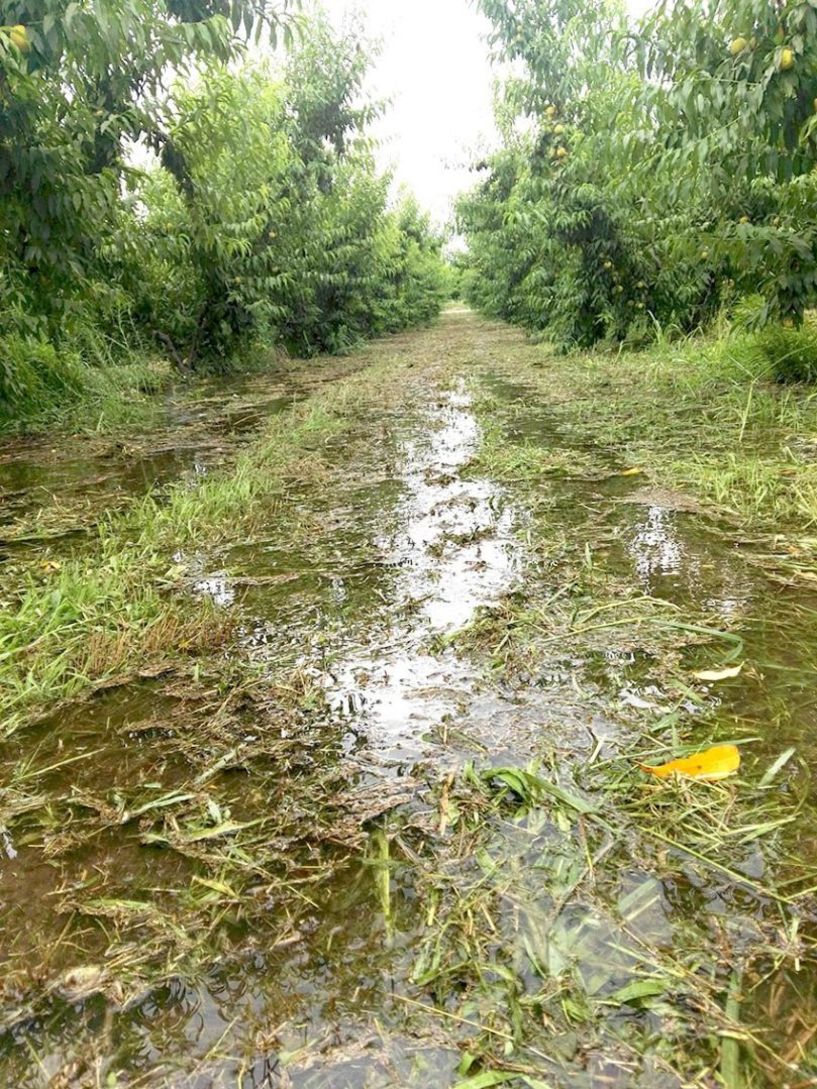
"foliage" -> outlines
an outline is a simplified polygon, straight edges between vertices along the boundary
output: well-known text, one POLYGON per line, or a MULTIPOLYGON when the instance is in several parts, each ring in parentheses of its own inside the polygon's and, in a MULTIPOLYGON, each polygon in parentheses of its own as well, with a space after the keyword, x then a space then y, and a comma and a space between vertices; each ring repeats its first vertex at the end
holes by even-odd
POLYGON ((390 179, 377 173, 364 129, 371 111, 350 109, 361 79, 359 54, 347 44, 336 50, 325 25, 314 32, 323 45, 296 57, 285 82, 273 82, 267 72, 212 73, 202 88, 177 96, 179 114, 172 140, 186 164, 186 185, 174 186, 165 170, 151 171, 135 192, 136 203, 145 210, 143 223, 133 219, 129 291, 140 300, 139 312, 150 331, 161 330, 177 354, 193 362, 198 355, 227 359, 248 336, 281 341, 298 354, 346 350, 359 340, 433 318, 441 305, 440 240, 408 195, 393 210, 388 207, 390 179), (320 118, 311 103, 324 102, 320 118))
POLYGON ((0 273, 12 341, 6 346, 0 415, 30 415, 38 386, 53 385, 57 374, 80 376, 77 395, 93 369, 138 354, 162 352, 180 367, 224 366, 254 345, 281 342, 301 354, 345 350, 361 339, 433 318, 444 299, 441 241, 408 196, 390 206, 390 179, 378 173, 367 128, 380 109, 364 92, 371 52, 354 27, 335 33, 323 16, 299 25, 299 46, 294 49, 292 0, 229 0, 203 7, 206 0, 107 0, 88 11, 74 4, 22 9, 6 0, 0 39, 0 273), (246 39, 280 32, 291 46, 288 60, 277 68, 238 66, 246 39), (126 339, 108 333, 127 326, 126 339))
POLYGON ((109 240, 128 142, 143 139, 172 158, 168 124, 173 109, 162 89, 170 71, 187 72, 196 61, 211 59, 226 62, 242 53, 241 36, 282 28, 290 34, 287 12, 291 0, 281 0, 273 7, 264 0, 103 0, 89 6, 56 0, 1 0, 0 24, 12 24, 0 32, 0 194, 3 204, 3 265, 8 263, 11 299, 50 314, 70 304, 72 295, 83 291, 83 279, 92 271, 99 248, 109 240))
POLYGON ((776 324, 770 324, 758 333, 758 346, 772 375, 780 382, 817 382, 817 329, 812 322, 807 321, 798 328, 776 324))
POLYGON ((514 66, 497 112, 505 146, 481 166, 483 178, 459 203, 459 222, 470 243, 470 269, 464 282, 471 302, 487 312, 542 331, 563 347, 588 346, 600 341, 642 341, 661 331, 696 329, 745 292, 763 293, 763 319, 788 317, 798 323, 817 292, 817 224, 813 213, 817 163, 817 37, 812 28, 817 12, 805 1, 780 7, 733 0, 706 8, 697 3, 659 7, 634 28, 619 8, 601 1, 587 6, 570 0, 480 0, 495 29, 492 40, 498 57, 514 66))

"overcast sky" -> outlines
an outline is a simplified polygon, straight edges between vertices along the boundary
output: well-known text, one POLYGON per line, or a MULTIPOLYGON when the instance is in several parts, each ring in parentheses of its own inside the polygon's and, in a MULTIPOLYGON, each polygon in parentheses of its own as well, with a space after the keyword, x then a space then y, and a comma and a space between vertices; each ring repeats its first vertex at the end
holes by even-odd
POLYGON ((407 183, 423 205, 442 221, 448 216, 453 196, 474 182, 468 170, 469 150, 493 141, 492 76, 484 35, 488 25, 468 0, 322 0, 333 19, 341 21, 347 12, 362 12, 370 35, 384 42, 370 82, 375 92, 393 100, 376 134, 385 142, 380 154, 385 165, 393 164, 398 179, 407 183))

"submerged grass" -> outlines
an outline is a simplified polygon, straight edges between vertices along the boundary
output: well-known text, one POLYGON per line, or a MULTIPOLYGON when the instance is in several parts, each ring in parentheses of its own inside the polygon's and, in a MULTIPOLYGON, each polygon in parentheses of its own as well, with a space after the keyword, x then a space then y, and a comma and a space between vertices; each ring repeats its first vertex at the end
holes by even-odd
POLYGON ((817 936, 814 915, 806 925, 801 914, 813 905, 815 871, 797 870, 800 887, 767 885, 743 871, 742 852, 762 838, 771 854, 777 829, 797 818, 804 801, 796 796, 782 804, 769 788, 744 782, 713 786, 644 783, 631 750, 604 760, 598 755, 571 770, 552 754, 546 767, 470 767, 435 791, 440 835, 425 842, 418 884, 427 919, 412 978, 432 998, 425 1008, 473 1027, 459 1071, 479 1085, 591 1085, 603 1069, 606 1085, 712 1085, 716 1070, 729 1071, 727 1085, 807 1084, 817 1070, 810 1037, 817 995, 804 990, 802 1006, 774 1022, 765 1007, 775 983, 790 973, 809 980, 817 965, 817 936), (725 911, 713 910, 712 897, 722 898, 725 911))
MULTIPOLYGON (((11 1084, 185 1085, 455 1086, 459 1089, 652 1089, 806 1087, 817 1079, 817 864, 807 752, 783 733, 790 707, 753 699, 750 714, 730 697, 764 679, 747 633, 749 605, 718 610, 706 593, 660 595, 621 562, 620 502, 660 465, 669 484, 677 450, 651 465, 639 453, 660 434, 643 431, 638 403, 618 434, 641 431, 638 449, 588 430, 584 397, 602 377, 600 361, 577 363, 582 397, 567 401, 568 364, 559 359, 555 401, 538 388, 540 354, 503 328, 478 325, 456 354, 456 366, 488 372, 488 394, 475 402, 483 431, 474 471, 503 481, 513 500, 527 566, 517 589, 456 634, 428 639, 429 656, 456 648, 486 672, 462 692, 464 710, 443 717, 432 757, 387 776, 355 720, 329 707, 312 674, 277 661, 257 670, 250 655, 205 653, 230 634, 230 616, 188 593, 201 551, 284 524, 283 535, 296 550, 314 534, 315 522, 290 510, 299 489, 314 481, 331 517, 333 480, 381 440, 384 419, 440 386, 447 333, 427 334, 428 358, 413 358, 412 345, 275 420, 229 473, 146 500, 102 526, 98 552, 14 591, 0 629, 9 728, 48 698, 75 693, 112 674, 178 665, 180 648, 203 653, 194 670, 65 708, 5 745, 0 844, 25 854, 29 886, 8 885, 0 1060, 11 1084), (726 739, 741 744, 742 775, 719 784, 653 780, 637 767, 726 739), (521 728, 529 717, 542 724, 530 764, 512 745, 456 747, 478 714, 509 713, 521 728), (744 667, 720 688, 695 678, 696 669, 744 667), (519 385, 500 391, 492 373, 501 365, 519 385)), ((679 428, 682 462, 702 455, 691 424, 679 428)), ((347 528, 323 543, 327 565, 349 541, 347 528)), ((373 460, 384 476, 391 475, 389 444, 373 460)), ((784 609, 787 623, 805 630, 805 610, 784 609)), ((745 485, 733 505, 750 518, 745 485)), ((705 559, 717 565, 728 556, 711 545, 705 559)), ((467 549, 474 542, 450 538, 445 547, 467 549)), ((671 408, 662 402, 662 427, 671 425, 671 408)))
POLYGON ((6 588, 0 614, 0 709, 7 732, 18 724, 20 715, 49 701, 76 694, 112 674, 131 669, 162 653, 205 651, 226 632, 224 621, 215 619, 211 604, 182 591, 199 555, 226 539, 234 541, 281 517, 289 493, 325 472, 332 442, 351 435, 373 406, 395 404, 406 394, 399 377, 408 361, 387 355, 383 361, 314 395, 271 421, 256 442, 238 458, 232 471, 209 475, 192 488, 182 482, 160 495, 148 495, 123 514, 113 514, 98 525, 98 546, 81 557, 26 575, 19 585, 6 588))

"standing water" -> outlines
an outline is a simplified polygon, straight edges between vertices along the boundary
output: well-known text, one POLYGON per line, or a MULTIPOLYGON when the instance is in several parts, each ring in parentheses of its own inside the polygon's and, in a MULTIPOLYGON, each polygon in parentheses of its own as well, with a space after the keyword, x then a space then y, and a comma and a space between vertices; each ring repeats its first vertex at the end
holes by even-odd
POLYGON ((647 491, 543 419, 525 385, 506 382, 517 336, 457 314, 439 329, 398 340, 392 350, 421 358, 447 351, 448 372, 429 364, 404 372, 413 408, 363 411, 352 436, 328 442, 323 473, 298 481, 253 538, 198 557, 191 587, 238 620, 230 658, 101 690, 9 738, 2 751, 3 943, 6 969, 0 1066, 8 1085, 382 1089, 491 1085, 573 1087, 714 1085, 723 1039, 738 1039, 752 1086, 772 1084, 775 1051, 796 1085, 814 1039, 817 979, 809 943, 816 922, 813 898, 791 879, 791 856, 804 871, 817 860, 804 835, 813 826, 793 764, 769 780, 763 818, 734 827, 727 819, 788 746, 814 755, 807 601, 770 593, 765 577, 727 537, 678 496, 647 491), (754 737, 746 786, 661 787, 637 772, 628 745, 641 744, 645 757, 691 728, 718 739, 754 737), (492 474, 485 453, 485 392, 516 467, 543 449, 559 468, 523 488, 512 472, 492 474), (726 625, 753 667, 721 687, 691 684, 686 656, 710 658, 726 625), (623 603, 637 622, 605 623, 623 603))

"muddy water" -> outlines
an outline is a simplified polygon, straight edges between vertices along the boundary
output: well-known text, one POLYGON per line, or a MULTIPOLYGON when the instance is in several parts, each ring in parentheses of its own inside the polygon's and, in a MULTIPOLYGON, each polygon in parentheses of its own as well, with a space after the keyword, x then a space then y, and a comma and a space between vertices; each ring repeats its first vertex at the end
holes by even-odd
POLYGON ((57 439, 39 438, 0 441, 0 564, 35 558, 38 552, 48 546, 50 556, 59 556, 81 544, 88 531, 109 510, 181 479, 194 488, 197 480, 212 470, 226 467, 263 422, 303 399, 310 391, 345 375, 350 365, 304 364, 301 371, 290 369, 276 375, 201 380, 192 390, 181 388, 164 397, 153 430, 137 439, 86 436, 57 439))
MULTIPOLYGON (((227 572, 204 572, 193 588, 226 608, 241 600, 247 652, 260 667, 270 668, 294 641, 296 665, 321 689, 340 749, 322 748, 321 760, 342 761, 342 780, 381 792, 383 775, 405 779, 417 761, 449 750, 436 744, 449 719, 469 717, 465 748, 480 752, 495 733, 501 700, 481 691, 477 671, 450 650, 432 644, 466 624, 478 607, 493 603, 518 583, 525 557, 517 534, 525 517, 499 485, 464 472, 478 449, 479 432, 463 382, 431 403, 420 419, 396 422, 383 443, 341 491, 331 494, 319 548, 293 556, 269 543, 226 553, 227 572), (263 579, 294 575, 294 581, 270 592, 263 579), (241 590, 241 574, 249 569, 262 586, 241 590)), ((221 1050, 253 1051, 253 1025, 268 1026, 290 1012, 276 1039, 276 1049, 308 1052, 297 1085, 361 1084, 395 1075, 421 1085, 427 1076, 448 1081, 457 1059, 452 1049, 390 1032, 385 1049, 369 1031, 361 1039, 361 1019, 384 1005, 390 981, 405 976, 415 919, 398 886, 390 940, 370 940, 380 931, 379 908, 368 872, 341 859, 297 943, 267 957, 243 936, 226 967, 214 967, 202 983, 180 983, 137 1002, 117 1016, 102 1047, 129 1079, 149 1070, 156 1084, 233 1084, 238 1071, 221 1050), (187 1071, 202 1063, 202 1075, 180 1074, 177 1082, 157 1061, 179 1064, 187 1071)), ((68 904, 71 888, 89 885, 94 898, 125 903, 144 898, 145 885, 183 889, 198 868, 173 855, 150 858, 132 827, 101 833, 85 813, 107 807, 142 806, 145 796, 188 790, 191 753, 179 753, 173 734, 186 728, 186 717, 150 683, 102 697, 93 707, 45 723, 27 738, 37 768, 58 767, 31 777, 58 812, 74 816, 41 834, 23 815, 7 862, 15 890, 6 900, 4 924, 16 962, 33 953, 55 922, 50 905, 68 904), (58 765, 70 737, 71 781, 58 765), (30 889, 37 889, 37 911, 32 915, 26 905, 30 889)), ((22 1084, 62 1069, 78 1031, 95 1038, 104 1029, 103 999, 71 1005, 73 957, 56 954, 62 981, 44 1019, 10 1013, 17 1026, 6 1040, 11 1069, 22 1084), (16 1063, 22 1039, 35 1040, 40 1074, 16 1063)), ((77 942, 91 965, 107 958, 104 935, 85 925, 77 942)), ((266 1084, 279 1059, 253 1060, 243 1085, 266 1084)), ((219 783, 235 814, 247 803, 247 792, 219 783)), ((20 782, 19 806, 26 808, 26 783, 20 782)), ((510 724, 516 715, 511 703, 501 711, 510 724)), ((16 762, 11 748, 5 758, 9 771, 16 762)), ((320 506, 321 498, 308 494, 303 500, 320 506)), ((244 722, 245 740, 256 725, 244 722)))
POLYGON ((256 662, 281 661, 294 630, 298 644, 311 643, 309 654, 298 654, 292 659, 324 692, 329 707, 349 728, 348 746, 361 749, 382 768, 405 768, 440 749, 432 738, 447 720, 466 715, 478 734, 484 726, 478 709, 467 712, 479 687, 477 671, 444 645, 446 637, 466 625, 480 607, 494 604, 519 583, 525 563, 520 536, 526 515, 502 486, 467 469, 478 449, 479 431, 463 381, 428 408, 421 420, 397 421, 341 491, 332 491, 330 509, 323 510, 317 497, 306 498, 323 527, 314 558, 306 548, 295 558, 270 544, 228 551, 223 558, 234 579, 224 572, 210 574, 196 582, 197 590, 226 605, 236 599, 236 584, 249 620, 244 640, 256 662), (291 579, 278 588, 239 590, 243 576, 264 579, 291 579))
POLYGON ((414 760, 430 752, 422 740, 445 719, 456 716, 469 701, 476 680, 454 653, 427 652, 432 637, 450 634, 469 622, 478 607, 492 604, 513 587, 521 575, 523 556, 515 531, 521 527, 521 514, 504 491, 489 479, 461 475, 478 450, 479 432, 463 383, 427 415, 423 430, 401 442, 397 464, 401 493, 389 530, 374 539, 386 565, 394 571, 381 631, 369 634, 365 645, 351 647, 348 653, 334 654, 330 668, 321 675, 331 707, 349 715, 384 759, 414 760))
MULTIPOLYGON (((428 831, 437 820, 420 785, 471 759, 481 766, 519 765, 538 753, 585 754, 666 710, 673 688, 648 655, 612 643, 580 652, 556 647, 514 685, 492 680, 484 663, 459 653, 449 639, 477 614, 546 575, 531 543, 534 507, 471 465, 481 442, 469 381, 422 393, 411 417, 369 420, 374 442, 327 485, 308 486, 297 498, 306 527, 296 552, 279 533, 202 558, 195 591, 240 614, 242 653, 262 680, 287 666, 318 692, 306 710, 282 711, 270 696, 229 707, 225 691, 188 692, 175 683, 149 679, 58 715, 0 753, 6 780, 2 922, 9 978, 0 1064, 9 1085, 271 1086, 292 1089, 388 1089, 451 1086, 474 1026, 445 1019, 460 1010, 448 991, 440 991, 441 1016, 427 1014, 436 992, 410 980, 429 909, 411 865, 412 828, 428 831), (408 823, 390 861, 387 898, 366 838, 320 840, 323 811, 346 791, 356 823, 382 820, 395 807, 408 823), (171 930, 194 897, 203 937, 199 955, 185 959, 171 930), (202 910, 202 898, 235 886, 247 865, 252 904, 202 910), (121 927, 115 915, 147 901, 159 907, 162 919, 121 927), (226 819, 262 825, 212 840, 196 838, 226 819), (31 1004, 26 989, 50 979, 47 1000, 31 1004), (137 946, 157 943, 148 972, 137 946), (159 810, 145 806, 178 795, 192 797, 159 810), (163 986, 149 983, 164 959, 163 986)), ((766 765, 791 743, 809 761, 817 757, 812 672, 813 603, 798 592, 770 590, 765 575, 737 545, 679 498, 603 472, 542 483, 552 527, 577 538, 627 586, 739 628, 750 668, 688 709, 722 722, 723 731, 760 736, 752 757, 766 765)), ((576 865, 568 832, 502 820, 484 850, 501 863, 514 893, 498 923, 509 955, 494 949, 496 980, 513 964, 528 991, 576 970, 583 995, 603 998, 643 976, 643 942, 670 945, 695 912, 729 915, 756 941, 754 905, 741 916, 732 881, 712 876, 704 889, 660 882, 634 858, 620 872, 605 909, 579 898, 553 919, 554 902, 542 891, 548 876, 576 865), (635 940, 621 935, 621 918, 637 918, 635 940), (544 943, 536 920, 551 920, 544 943)), ((678 1086, 685 1079, 670 1067, 638 1063, 617 1044, 636 1014, 611 1014, 611 1033, 591 1048, 559 1034, 562 1059, 539 1068, 556 1086, 678 1086)), ((526 389, 489 373, 482 379, 517 412, 508 428, 520 442, 570 445, 548 420, 527 412, 526 389)), ((814 1010, 815 978, 774 979, 775 992, 756 999, 799 1032, 794 1009, 814 1010)), ((463 863, 463 884, 485 879, 463 863)), ((735 864, 760 866, 752 847, 735 864)))
MULTIPOLYGON (((817 638, 817 596, 808 587, 780 585, 769 579, 763 560, 731 537, 729 528, 685 508, 685 497, 635 486, 630 493, 615 482, 616 502, 599 506, 605 563, 623 572, 647 594, 705 618, 712 629, 737 632, 744 645, 732 664, 745 662, 742 675, 726 683, 710 686, 706 696, 708 706, 720 710, 729 733, 756 738, 750 753, 756 761, 772 760, 787 746, 796 746, 799 756, 810 766, 817 762, 817 704, 812 696, 815 673, 814 645, 817 638)), ((688 670, 728 664, 729 646, 709 647, 687 659, 688 670)), ((633 663, 633 681, 638 682, 639 663, 633 663)))

